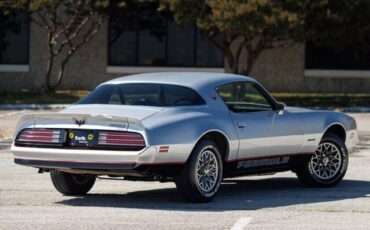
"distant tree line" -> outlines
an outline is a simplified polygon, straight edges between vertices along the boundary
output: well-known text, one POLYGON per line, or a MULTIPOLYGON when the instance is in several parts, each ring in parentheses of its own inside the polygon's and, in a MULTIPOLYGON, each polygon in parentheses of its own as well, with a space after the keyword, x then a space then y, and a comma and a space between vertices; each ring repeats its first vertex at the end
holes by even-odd
POLYGON ((115 34, 111 34, 108 42, 112 43, 125 31, 149 30, 160 39, 166 33, 161 27, 163 23, 163 16, 170 17, 180 26, 196 25, 202 36, 212 44, 225 56, 225 71, 233 73, 248 75, 262 52, 267 49, 285 47, 297 42, 311 41, 318 44, 333 45, 331 41, 336 40, 335 46, 343 46, 349 43, 358 42, 368 46, 370 27, 370 1, 366 0, 261 0, 121 0, 114 1, 101 0, 6 0, 0 2, 0 53, 6 44, 1 40, 8 29, 16 33, 18 29, 11 16, 16 12, 25 12, 29 14, 30 20, 45 31, 48 61, 45 67, 46 72, 45 76, 44 91, 53 91, 61 84, 66 66, 73 55, 96 35, 104 22, 110 17, 115 19, 112 25, 115 34))

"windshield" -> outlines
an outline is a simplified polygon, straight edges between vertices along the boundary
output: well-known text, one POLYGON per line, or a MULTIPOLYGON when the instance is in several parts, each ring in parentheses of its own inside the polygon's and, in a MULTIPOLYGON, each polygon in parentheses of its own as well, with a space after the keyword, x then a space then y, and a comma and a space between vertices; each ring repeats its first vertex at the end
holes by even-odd
POLYGON ((78 102, 76 104, 106 104, 129 105, 159 106, 177 106, 202 105, 206 102, 193 90, 182 86, 162 84, 144 83, 129 83, 127 84, 106 84, 98 87, 87 96, 78 102))

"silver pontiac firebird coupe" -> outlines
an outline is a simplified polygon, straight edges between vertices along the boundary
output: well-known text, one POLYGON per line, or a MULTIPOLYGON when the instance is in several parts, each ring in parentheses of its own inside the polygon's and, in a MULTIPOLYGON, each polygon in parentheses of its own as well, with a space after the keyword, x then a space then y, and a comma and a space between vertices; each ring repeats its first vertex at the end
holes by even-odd
POLYGON ((66 195, 82 195, 87 193, 93 186, 97 177, 116 177, 128 180, 169 181, 175 182, 179 192, 186 200, 196 202, 207 202, 212 200, 218 191, 223 178, 247 175, 270 173, 292 170, 305 185, 319 187, 331 187, 339 183, 345 175, 348 164, 348 153, 353 151, 358 141, 355 119, 342 113, 288 107, 277 101, 254 79, 242 76, 220 73, 154 73, 124 77, 109 81, 100 85, 86 97, 58 113, 27 114, 20 118, 11 149, 17 164, 38 168, 40 172, 50 172, 52 182, 59 192, 66 195))

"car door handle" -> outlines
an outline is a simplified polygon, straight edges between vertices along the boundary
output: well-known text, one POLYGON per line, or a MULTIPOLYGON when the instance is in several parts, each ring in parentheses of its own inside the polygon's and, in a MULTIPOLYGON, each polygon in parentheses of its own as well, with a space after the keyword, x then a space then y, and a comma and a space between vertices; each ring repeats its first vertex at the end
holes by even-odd
POLYGON ((240 128, 245 128, 246 127, 245 123, 237 123, 237 127, 240 128))

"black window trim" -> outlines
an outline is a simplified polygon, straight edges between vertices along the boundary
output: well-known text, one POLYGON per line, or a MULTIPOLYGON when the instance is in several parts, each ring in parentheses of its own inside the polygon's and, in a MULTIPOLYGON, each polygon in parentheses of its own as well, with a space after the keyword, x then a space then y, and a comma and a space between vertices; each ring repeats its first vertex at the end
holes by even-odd
MULTIPOLYGON (((217 90, 218 87, 227 86, 225 85, 233 84, 244 83, 252 85, 267 101, 270 104, 272 111, 277 111, 278 109, 277 101, 262 87, 259 83, 251 81, 233 81, 235 82, 231 82, 224 84, 219 85, 215 87, 215 90, 217 94, 221 99, 225 105, 229 110, 230 111, 235 113, 235 112, 230 110, 227 105, 226 103, 219 94, 217 90)), ((265 112, 267 111, 256 111, 254 112, 244 112, 247 113, 265 112)))
POLYGON ((27 63, 11 63, 13 64, 7 63, 0 63, 0 72, 29 72, 30 60, 30 53, 31 43, 30 39, 31 31, 31 15, 29 14, 27 14, 27 24, 26 26, 28 27, 27 36, 27 44, 28 42, 26 53, 27 51, 26 57, 27 55, 27 63))
MULTIPOLYGON (((193 34, 194 43, 193 50, 193 63, 190 65, 183 66, 173 65, 168 65, 168 36, 165 36, 164 44, 165 48, 165 58, 166 64, 164 65, 143 65, 139 64, 139 34, 140 30, 130 31, 127 32, 135 32, 135 42, 136 50, 135 63, 134 65, 116 64, 111 64, 112 60, 111 62, 110 48, 108 45, 107 50, 107 72, 112 72, 110 71, 109 71, 108 67, 116 67, 141 68, 173 68, 196 69, 223 69, 225 65, 225 61, 223 59, 223 64, 220 66, 215 65, 199 66, 196 65, 197 61, 197 53, 196 53, 198 41, 198 35, 196 26, 192 29, 194 29, 193 34)), ((108 31, 106 36, 109 42, 110 30, 110 23, 111 19, 109 19, 108 22, 108 31)), ((165 26, 166 28, 166 35, 168 32, 168 19, 165 26)), ((122 72, 125 73, 127 72, 122 72)))
MULTIPOLYGON (((150 82, 121 82, 123 83, 118 83, 113 85, 133 84, 153 84, 160 85, 160 94, 162 94, 164 90, 163 91, 163 86, 175 86, 184 88, 189 90, 194 93, 201 99, 201 103, 197 105, 186 105, 168 106, 161 105, 159 106, 155 106, 158 107, 168 108, 185 107, 190 107, 188 106, 194 107, 203 106, 207 106, 207 101, 195 90, 189 87, 181 85, 175 84, 164 83, 150 82)), ((102 84, 97 87, 94 90, 98 88, 99 87, 106 85, 110 85, 108 84, 102 84)), ((79 104, 80 101, 84 99, 85 98, 83 98, 78 101, 74 104, 79 104)), ((126 106, 124 105, 122 104, 122 106, 126 106)), ((121 90, 120 93, 118 94, 121 94, 121 90)), ((121 95, 120 98, 121 100, 121 95)))

